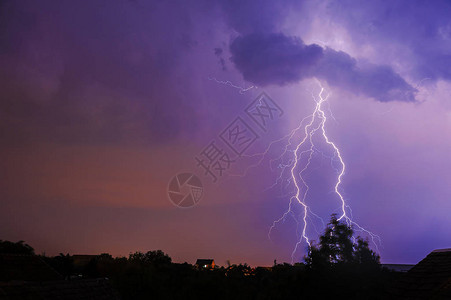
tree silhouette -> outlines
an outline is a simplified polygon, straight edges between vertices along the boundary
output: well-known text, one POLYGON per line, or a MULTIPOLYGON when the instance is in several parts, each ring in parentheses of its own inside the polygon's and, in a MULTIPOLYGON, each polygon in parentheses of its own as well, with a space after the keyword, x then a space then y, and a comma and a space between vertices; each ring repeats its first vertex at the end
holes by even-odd
POLYGON ((34 253, 34 249, 23 241, 22 240, 15 243, 13 242, 0 240, 0 253, 17 254, 28 254, 33 255, 34 253))
POLYGON ((367 268, 379 268, 380 266, 380 256, 378 255, 373 251, 369 248, 368 241, 358 238, 357 243, 355 246, 354 258, 356 263, 367 268))
POLYGON ((369 248, 368 242, 357 236, 356 243, 353 242, 353 232, 352 228, 342 221, 338 220, 336 214, 333 214, 330 221, 327 226, 323 235, 320 236, 320 241, 318 245, 312 244, 309 248, 309 253, 305 260, 308 267, 312 269, 322 269, 329 268, 341 264, 356 264, 370 266, 379 266, 379 256, 369 248))
POLYGON ((140 252, 136 252, 129 255, 129 260, 133 261, 137 261, 145 264, 162 265, 169 265, 172 261, 172 259, 166 254, 164 252, 160 250, 155 250, 157 251, 149 251, 145 253, 140 252))

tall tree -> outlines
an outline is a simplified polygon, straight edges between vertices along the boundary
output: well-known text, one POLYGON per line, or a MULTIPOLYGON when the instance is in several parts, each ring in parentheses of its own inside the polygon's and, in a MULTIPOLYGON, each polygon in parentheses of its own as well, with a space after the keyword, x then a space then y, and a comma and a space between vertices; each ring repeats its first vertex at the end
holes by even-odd
POLYGON ((327 226, 323 235, 320 236, 319 243, 318 245, 312 244, 309 249, 309 253, 305 260, 307 264, 310 268, 327 268, 339 264, 354 264, 375 265, 379 265, 379 256, 369 248, 368 242, 359 237, 357 237, 355 244, 353 241, 353 231, 351 227, 343 221, 338 220, 336 214, 333 214, 330 221, 327 226))

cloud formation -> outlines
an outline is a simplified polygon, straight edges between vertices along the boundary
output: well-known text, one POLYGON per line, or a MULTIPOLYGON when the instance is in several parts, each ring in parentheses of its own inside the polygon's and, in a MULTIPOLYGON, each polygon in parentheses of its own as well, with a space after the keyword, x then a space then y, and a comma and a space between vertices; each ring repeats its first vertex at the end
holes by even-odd
POLYGON ((283 85, 297 82, 305 78, 316 77, 327 81, 329 85, 338 87, 373 98, 381 102, 396 101, 403 101, 410 102, 415 101, 415 89, 409 84, 389 66, 377 65, 357 61, 345 52, 334 50, 330 48, 323 48, 315 44, 309 45, 304 44, 300 38, 288 36, 280 33, 254 33, 240 36, 233 40, 230 46, 230 50, 232 55, 231 60, 242 74, 245 79, 258 85, 264 86, 273 84, 278 85, 283 85))
POLYGON ((323 49, 317 45, 306 46, 301 39, 294 37, 288 37, 282 34, 255 34, 237 37, 232 43, 230 47, 233 62, 238 69, 243 75, 245 79, 261 86, 272 84, 284 85, 284 84, 296 82, 306 77, 311 77, 318 62, 323 57, 323 49))
POLYGON ((381 55, 395 54, 397 60, 401 59, 408 66, 409 76, 417 79, 428 78, 434 80, 451 80, 451 70, 448 66, 451 61, 451 22, 449 17, 451 12, 451 1, 439 0, 433 2, 404 0, 396 1, 383 1, 359 2, 348 0, 341 1, 325 1, 325 10, 320 13, 343 26, 352 36, 353 40, 362 45, 370 45, 379 53, 384 53, 381 55), (386 51, 387 45, 393 50, 386 51))

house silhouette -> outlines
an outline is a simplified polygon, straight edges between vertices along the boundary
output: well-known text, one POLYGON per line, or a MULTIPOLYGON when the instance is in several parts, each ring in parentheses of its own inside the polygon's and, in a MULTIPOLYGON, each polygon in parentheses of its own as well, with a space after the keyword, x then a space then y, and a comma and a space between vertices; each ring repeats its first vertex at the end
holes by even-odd
POLYGON ((433 251, 400 278, 400 280, 394 285, 390 291, 390 295, 395 299, 451 299, 451 249, 439 249, 433 251))
POLYGON ((197 259, 195 266, 198 268, 211 269, 215 267, 215 264, 214 259, 197 259))

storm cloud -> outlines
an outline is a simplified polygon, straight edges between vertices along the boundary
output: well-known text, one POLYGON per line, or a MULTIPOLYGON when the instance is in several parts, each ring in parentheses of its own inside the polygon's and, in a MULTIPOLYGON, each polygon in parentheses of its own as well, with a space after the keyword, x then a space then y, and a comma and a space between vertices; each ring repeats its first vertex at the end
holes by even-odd
POLYGON ((346 53, 329 48, 323 48, 316 44, 306 45, 300 38, 289 36, 279 33, 253 33, 235 38, 230 45, 231 59, 235 66, 243 75, 244 79, 261 86, 272 85, 284 85, 297 82, 306 78, 316 77, 327 81, 329 85, 349 90, 355 93, 370 97, 382 102, 395 101, 403 101, 410 102, 415 101, 415 95, 416 89, 410 85, 388 65, 378 65, 358 61, 346 53))
POLYGON ((388 1, 380 1, 360 2, 345 0, 343 1, 325 1, 324 9, 321 13, 337 23, 342 24, 352 36, 353 40, 361 45, 369 45, 384 56, 395 55, 397 60, 406 65, 409 71, 409 76, 418 80, 425 78, 435 81, 440 80, 451 80, 451 71, 448 66, 451 61, 451 24, 449 16, 451 12, 451 1, 437 0, 432 3, 427 1, 417 1, 403 0, 394 2, 388 1), (386 49, 389 44, 389 50, 386 49))
POLYGON ((322 48, 316 45, 306 46, 301 39, 294 37, 288 37, 282 34, 254 34, 256 33, 245 36, 240 36, 233 41, 230 47, 233 62, 238 69, 243 75, 245 79, 261 86, 272 84, 284 85, 284 84, 296 82, 306 77, 311 77, 318 62, 323 57, 323 52, 322 48))

